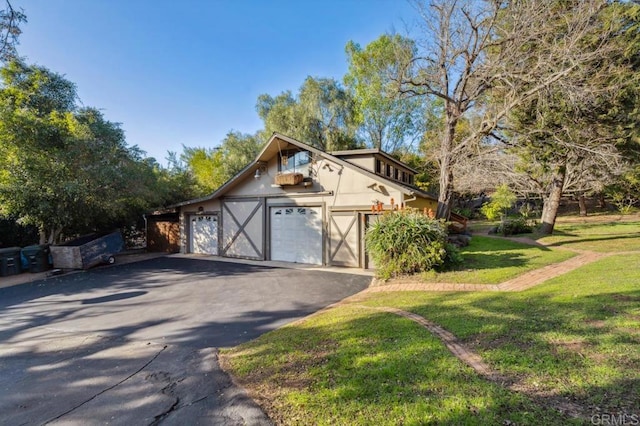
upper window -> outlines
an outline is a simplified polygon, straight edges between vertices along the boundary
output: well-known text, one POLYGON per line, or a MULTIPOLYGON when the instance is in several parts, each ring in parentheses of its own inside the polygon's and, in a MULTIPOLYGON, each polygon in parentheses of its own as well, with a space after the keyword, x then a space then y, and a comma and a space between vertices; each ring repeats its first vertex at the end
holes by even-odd
POLYGON ((379 174, 381 174, 383 170, 384 164, 381 160, 377 159, 375 161, 375 172, 379 174))
POLYGON ((309 165, 310 166, 312 159, 311 155, 309 151, 286 151, 281 153, 279 170, 284 173, 300 173, 308 177, 310 173, 309 165))

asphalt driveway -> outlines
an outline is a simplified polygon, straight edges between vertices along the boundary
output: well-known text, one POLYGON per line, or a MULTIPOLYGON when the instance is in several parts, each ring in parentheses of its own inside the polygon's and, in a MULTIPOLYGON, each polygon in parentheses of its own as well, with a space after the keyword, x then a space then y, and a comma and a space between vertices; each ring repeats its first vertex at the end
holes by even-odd
POLYGON ((0 423, 5 424, 216 424, 267 424, 268 420, 246 395, 217 366, 217 348, 237 345, 325 307, 367 287, 370 277, 315 270, 311 271, 223 262, 197 258, 163 257, 138 263, 102 269, 0 289, 0 423))

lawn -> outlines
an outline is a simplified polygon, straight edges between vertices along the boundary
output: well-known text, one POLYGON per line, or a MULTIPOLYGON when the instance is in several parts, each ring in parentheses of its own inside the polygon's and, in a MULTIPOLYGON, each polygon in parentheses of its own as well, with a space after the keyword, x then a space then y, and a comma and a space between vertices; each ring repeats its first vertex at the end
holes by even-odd
MULTIPOLYGON (((386 292, 361 294, 359 298, 280 329, 238 347, 222 351, 220 360, 224 368, 246 387, 277 424, 417 425, 422 424, 533 425, 588 424, 615 416, 640 424, 640 252, 606 257, 523 292, 499 293, 386 292), (429 331, 412 321, 391 313, 376 311, 372 307, 392 307, 415 313, 453 333, 469 349, 476 353, 501 379, 487 380, 457 358, 429 331)), ((476 245, 468 247, 467 256, 477 255, 475 268, 479 271, 514 267, 489 256, 493 252, 515 253, 527 262, 539 255, 567 252, 529 247, 499 239, 476 237, 476 245)), ((572 230, 582 238, 592 230, 618 235, 619 227, 583 226, 572 230)))
POLYGON ((599 222, 591 223, 561 222, 557 225, 553 235, 543 237, 535 236, 539 242, 549 247, 560 247, 601 252, 614 252, 635 251, 640 250, 640 220, 634 221, 611 221, 603 223, 599 222))
POLYGON ((575 256, 575 252, 547 248, 542 246, 536 246, 485 236, 473 236, 470 245, 461 250, 465 261, 457 270, 439 273, 429 272, 422 275, 422 280, 426 282, 437 282, 483 284, 498 284, 529 271, 551 264, 560 262, 575 256))

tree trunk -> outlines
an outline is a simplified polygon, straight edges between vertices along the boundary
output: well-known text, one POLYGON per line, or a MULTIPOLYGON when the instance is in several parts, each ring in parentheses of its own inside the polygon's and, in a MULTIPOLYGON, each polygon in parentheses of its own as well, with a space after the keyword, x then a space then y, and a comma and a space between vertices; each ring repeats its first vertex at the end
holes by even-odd
POLYGON ((448 220, 450 215, 453 198, 453 174, 450 170, 448 173, 442 174, 441 172, 440 183, 440 187, 441 189, 439 194, 437 211, 435 216, 439 219, 443 219, 448 220), (441 188, 445 188, 444 190, 441 188))
POLYGON ((580 194, 578 198, 579 203, 580 215, 582 217, 586 217, 587 215, 587 211, 585 195, 584 194, 580 194))
POLYGON ((540 233, 544 235, 551 235, 554 228, 559 206, 563 191, 563 187, 565 182, 566 172, 566 166, 559 166, 555 172, 553 178, 548 194, 545 198, 542 215, 542 223, 540 229, 540 233))
POLYGON ((447 130, 441 143, 439 163, 440 167, 439 189, 438 206, 436 216, 439 219, 443 219, 448 220, 450 215, 453 199, 454 182, 452 149, 455 136, 455 129, 457 122, 457 118, 451 118, 447 120, 447 130))
POLYGON ((607 207, 604 193, 602 192, 601 191, 598 195, 598 207, 603 209, 607 207))

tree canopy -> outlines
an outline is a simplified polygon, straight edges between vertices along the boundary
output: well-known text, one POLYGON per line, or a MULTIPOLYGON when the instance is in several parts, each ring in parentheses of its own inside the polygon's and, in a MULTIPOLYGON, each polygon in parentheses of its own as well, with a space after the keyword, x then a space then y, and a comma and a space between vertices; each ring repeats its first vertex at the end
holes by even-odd
POLYGON ((258 114, 264 122, 263 140, 267 138, 275 131, 297 139, 326 151, 349 149, 359 146, 356 136, 356 127, 355 106, 351 96, 335 79, 307 77, 295 98, 289 90, 275 97, 265 94, 259 96, 256 107, 258 114))
POLYGON ((106 224, 116 222, 129 214, 132 209, 149 207, 143 200, 152 200, 148 171, 140 167, 141 154, 137 148, 127 147, 123 132, 118 124, 105 120, 101 112, 94 108, 78 107, 75 85, 60 75, 40 66, 27 65, 19 61, 12 61, 0 70, 0 214, 17 217, 21 222, 37 226, 41 234, 41 241, 55 242, 62 232, 73 233, 86 232, 106 224))
POLYGON ((414 56, 417 48, 414 41, 403 36, 384 34, 364 48, 350 40, 345 49, 347 54, 349 69, 344 79, 354 101, 357 120, 359 127, 358 133, 367 146, 391 153, 401 153, 415 150, 425 130, 425 105, 427 100, 419 97, 400 97, 395 89, 391 76, 397 73, 397 67, 414 56))

